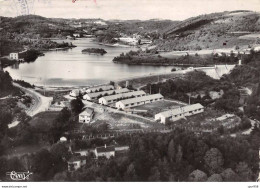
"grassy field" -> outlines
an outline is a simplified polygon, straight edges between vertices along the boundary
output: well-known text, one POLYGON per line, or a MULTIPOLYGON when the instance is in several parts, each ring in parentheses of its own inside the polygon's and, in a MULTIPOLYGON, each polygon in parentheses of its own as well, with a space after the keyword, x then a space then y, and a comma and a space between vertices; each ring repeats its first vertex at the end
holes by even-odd
POLYGON ((177 127, 179 126, 184 127, 208 129, 216 129, 222 125, 225 127, 231 127, 239 125, 240 121, 241 122, 240 118, 236 116, 219 121, 215 119, 222 116, 226 113, 212 109, 208 108, 206 108, 204 112, 199 114, 187 117, 185 118, 187 119, 182 119, 178 121, 173 122, 169 122, 169 126, 177 127))
POLYGON ((161 112, 176 108, 180 106, 184 106, 179 104, 178 104, 175 102, 167 100, 163 100, 163 101, 154 102, 154 103, 147 104, 140 106, 134 108, 134 109, 141 110, 147 110, 148 113, 153 115, 153 116, 158 113, 161 112))
POLYGON ((150 128, 160 127, 164 126, 160 124, 159 123, 147 120, 141 117, 124 114, 105 111, 106 112, 95 112, 95 115, 93 120, 90 125, 93 126, 95 126, 101 123, 105 123, 109 124, 110 129, 115 130, 119 130, 117 129, 123 130, 123 129, 150 128))

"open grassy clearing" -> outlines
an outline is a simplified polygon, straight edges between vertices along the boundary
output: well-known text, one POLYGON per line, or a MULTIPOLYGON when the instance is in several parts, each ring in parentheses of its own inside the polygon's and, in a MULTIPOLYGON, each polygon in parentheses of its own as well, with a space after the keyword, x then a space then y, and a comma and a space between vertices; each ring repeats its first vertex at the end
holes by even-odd
POLYGON ((86 126, 93 126, 93 127, 97 126, 101 124, 108 124, 111 131, 112 130, 124 130, 135 129, 148 128, 146 129, 153 128, 158 128, 165 127, 165 126, 156 122, 147 120, 137 116, 138 115, 127 115, 127 114, 111 112, 106 111, 104 112, 95 112, 95 115, 92 122, 88 124, 77 123, 77 129, 83 130, 85 125, 86 126))
POLYGON ((158 101, 153 103, 147 104, 140 106, 134 107, 134 109, 139 110, 147 110, 148 113, 154 116, 156 114, 160 112, 166 111, 172 109, 177 108, 181 106, 185 106, 180 104, 179 104, 175 102, 167 100, 162 100, 164 101, 158 101))
POLYGON ((206 108, 204 112, 200 114, 195 115, 188 117, 185 118, 187 119, 182 119, 178 121, 174 122, 169 122, 169 126, 177 127, 177 126, 194 128, 211 129, 216 129, 222 125, 225 127, 230 128, 239 125, 239 124, 241 121, 241 120, 238 116, 234 116, 225 118, 219 118, 226 114, 224 112, 218 111, 208 108, 206 108), (217 120, 217 118, 221 119, 222 120, 217 120))

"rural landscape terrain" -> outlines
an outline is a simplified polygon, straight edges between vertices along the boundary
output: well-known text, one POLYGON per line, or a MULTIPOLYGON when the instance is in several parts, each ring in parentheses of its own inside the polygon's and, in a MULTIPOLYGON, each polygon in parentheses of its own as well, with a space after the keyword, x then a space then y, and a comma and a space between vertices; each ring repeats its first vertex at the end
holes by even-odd
MULTIPOLYGON (((144 21, 138 20, 71 19, 47 18, 35 15, 28 15, 13 17, 0 17, 0 181, 12 181, 6 172, 32 172, 29 181, 133 182, 256 182, 259 177, 260 111, 260 13, 246 10, 237 10, 201 15, 181 21, 154 19, 144 21), (109 66, 119 66, 123 69, 135 70, 147 67, 167 67, 170 71, 153 72, 116 79, 112 76, 102 83, 92 84, 88 83, 68 86, 48 85, 42 79, 38 82, 30 82, 28 77, 22 74, 18 76, 6 70, 18 70, 22 65, 30 66, 46 62, 40 60, 45 57, 46 61, 50 61, 48 54, 61 55, 73 53, 77 49, 77 56, 69 62, 77 64, 79 57, 100 59, 110 57, 111 50, 117 50, 121 52, 112 58, 100 72, 93 67, 93 72, 100 75, 105 74, 109 66)), ((55 75, 63 70, 61 65, 55 71, 55 75)), ((33 72, 34 68, 27 70, 33 72)))

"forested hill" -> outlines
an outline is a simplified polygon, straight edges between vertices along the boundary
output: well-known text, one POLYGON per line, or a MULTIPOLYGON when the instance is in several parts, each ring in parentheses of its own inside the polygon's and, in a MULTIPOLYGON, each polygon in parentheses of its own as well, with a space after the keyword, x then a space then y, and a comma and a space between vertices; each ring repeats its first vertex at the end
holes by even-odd
POLYGON ((247 87, 251 89, 252 93, 249 97, 247 101, 247 104, 245 108, 245 113, 250 117, 256 118, 256 119, 260 120, 260 52, 257 52, 251 51, 251 54, 247 56, 244 56, 243 60, 243 64, 244 65, 235 67, 235 69, 227 76, 229 80, 236 84, 239 87, 247 87))
POLYGON ((236 45, 243 45, 256 42, 254 40, 252 41, 240 38, 240 36, 253 33, 260 31, 260 14, 256 12, 248 11, 233 11, 231 12, 224 12, 208 14, 190 18, 168 27, 164 31, 164 39, 157 41, 158 49, 171 51, 172 50, 188 50, 214 48, 223 48, 232 47, 236 45), (222 44, 225 43, 225 46, 222 44))

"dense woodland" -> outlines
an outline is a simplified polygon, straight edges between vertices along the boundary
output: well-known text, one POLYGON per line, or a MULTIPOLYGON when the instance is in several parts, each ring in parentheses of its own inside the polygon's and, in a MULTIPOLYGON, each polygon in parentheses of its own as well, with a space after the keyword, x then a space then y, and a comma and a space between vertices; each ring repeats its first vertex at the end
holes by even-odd
MULTIPOLYGON (((94 160, 91 155, 87 157, 87 165, 80 169, 71 173, 67 172, 67 166, 66 161, 71 155, 68 151, 68 145, 59 143, 52 145, 49 150, 43 149, 33 154, 23 156, 19 159, 17 158, 7 159, 3 157, 0 158, 1 167, 0 170, 1 180, 6 179, 5 172, 13 170, 20 171, 30 171, 34 172, 30 181, 212 181, 255 181, 258 173, 258 151, 260 135, 260 131, 256 128, 250 136, 238 137, 234 138, 228 137, 220 137, 217 135, 206 135, 196 136, 194 133, 178 129, 173 132, 165 135, 159 134, 138 134, 130 136, 122 136, 115 139, 119 144, 126 144, 130 146, 129 152, 123 155, 119 155, 114 158, 94 160)), ((85 144, 91 147, 105 144, 111 144, 113 140, 93 140, 91 141, 85 141, 85 144)))
POLYGON ((241 59, 241 54, 236 55, 232 51, 230 55, 223 53, 221 55, 215 54, 206 55, 200 56, 199 54, 191 55, 187 54, 179 57, 178 56, 171 58, 162 57, 156 50, 148 50, 148 49, 145 51, 131 51, 127 53, 123 53, 116 57, 114 57, 113 62, 118 63, 146 65, 161 65, 182 66, 212 66, 218 64, 237 64, 239 59, 240 57, 241 59))

